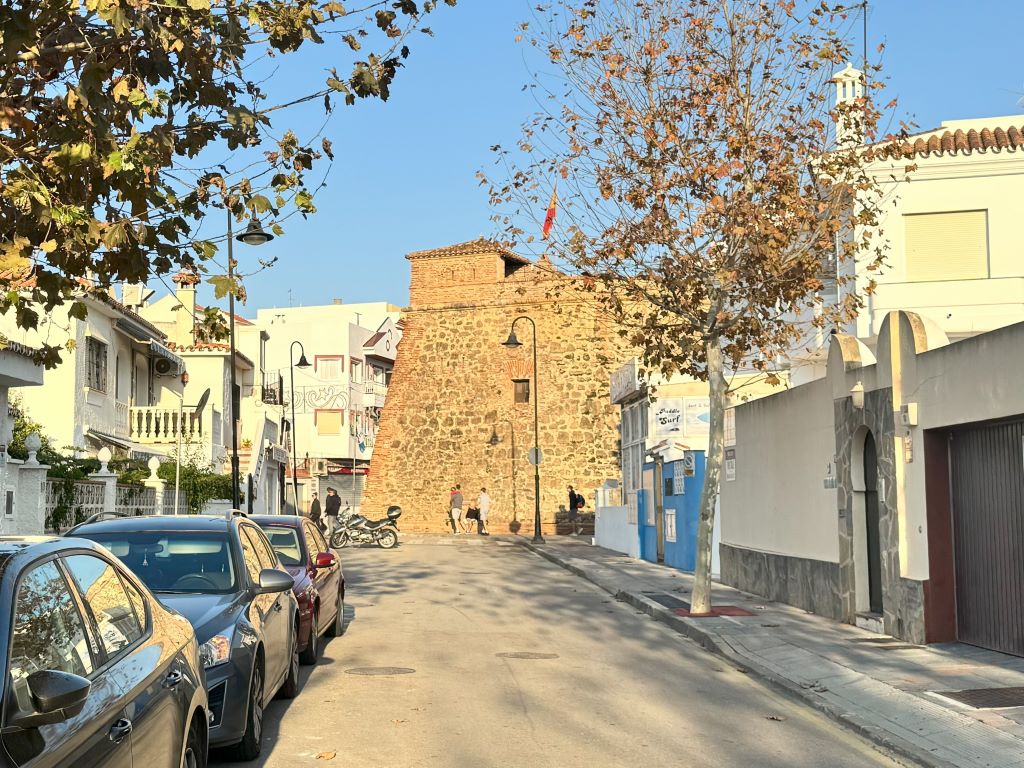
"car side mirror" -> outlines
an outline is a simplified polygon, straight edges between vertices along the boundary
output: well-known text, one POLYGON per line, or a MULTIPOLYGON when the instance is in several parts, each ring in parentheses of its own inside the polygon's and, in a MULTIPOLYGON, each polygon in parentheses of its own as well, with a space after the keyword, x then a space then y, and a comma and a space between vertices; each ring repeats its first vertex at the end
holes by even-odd
POLYGON ((267 594, 284 592, 290 590, 294 585, 294 580, 289 574, 281 570, 268 568, 261 571, 259 575, 259 583, 256 589, 256 594, 267 594))
POLYGON ((91 682, 87 679, 67 672, 51 670, 33 672, 25 680, 33 709, 31 712, 21 712, 8 720, 8 727, 22 730, 63 722, 76 716, 82 712, 91 689, 91 682))
POLYGON ((315 559, 315 568, 329 568, 334 566, 337 562, 337 558, 333 553, 327 552, 320 552, 315 559))

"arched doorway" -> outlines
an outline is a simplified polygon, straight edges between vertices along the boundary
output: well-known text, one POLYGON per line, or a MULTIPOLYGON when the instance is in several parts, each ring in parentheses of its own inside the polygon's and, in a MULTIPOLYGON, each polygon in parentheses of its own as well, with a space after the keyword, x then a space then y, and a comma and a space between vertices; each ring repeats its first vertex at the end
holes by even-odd
POLYGON ((878 469, 876 443, 870 431, 865 436, 863 450, 863 469, 865 513, 865 538, 867 553, 867 565, 869 608, 871 613, 881 614, 883 604, 881 574, 880 520, 878 492, 878 469))

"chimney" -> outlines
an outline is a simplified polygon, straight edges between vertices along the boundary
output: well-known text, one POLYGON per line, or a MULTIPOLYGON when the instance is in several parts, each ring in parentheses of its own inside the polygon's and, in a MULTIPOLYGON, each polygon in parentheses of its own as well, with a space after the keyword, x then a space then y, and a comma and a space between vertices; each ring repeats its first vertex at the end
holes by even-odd
POLYGON ((196 286, 199 281, 199 276, 194 273, 184 271, 171 278, 176 285, 175 294, 179 306, 175 311, 175 326, 172 340, 176 343, 185 346, 191 346, 195 344, 196 300, 196 286))
POLYGON ((836 87, 835 114, 836 124, 836 143, 840 148, 863 144, 865 139, 864 112, 864 73, 848 63, 845 68, 834 76, 832 80, 836 87))
POLYGON ((333 305, 341 305, 343 302, 341 298, 335 298, 331 301, 333 305))

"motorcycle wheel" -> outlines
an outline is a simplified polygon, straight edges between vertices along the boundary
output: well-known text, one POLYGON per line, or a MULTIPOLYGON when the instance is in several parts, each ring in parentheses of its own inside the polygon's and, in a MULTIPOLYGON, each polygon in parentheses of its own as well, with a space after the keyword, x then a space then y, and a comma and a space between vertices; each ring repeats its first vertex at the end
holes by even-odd
POLYGON ((349 538, 347 534, 343 532, 337 532, 332 538, 330 544, 332 548, 339 549, 344 548, 349 542, 349 538))
POLYGON ((398 543, 398 537, 396 532, 392 529, 385 529, 380 532, 377 539, 377 543, 381 548, 388 549, 395 547, 398 543))

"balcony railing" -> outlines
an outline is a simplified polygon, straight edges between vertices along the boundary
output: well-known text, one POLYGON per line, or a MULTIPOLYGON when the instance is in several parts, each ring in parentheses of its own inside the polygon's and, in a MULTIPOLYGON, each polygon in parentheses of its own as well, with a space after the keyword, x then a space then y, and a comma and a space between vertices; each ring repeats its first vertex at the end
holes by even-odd
POLYGON ((266 404, 277 405, 286 405, 288 404, 284 386, 283 376, 279 374, 264 374, 262 378, 261 395, 262 402, 266 404))
POLYGON ((119 401, 115 401, 115 435, 126 437, 130 435, 130 406, 126 403, 119 401))
MULTIPOLYGON (((133 440, 142 443, 177 443, 179 432, 179 409, 175 407, 152 406, 150 407, 135 407, 130 410, 130 435, 133 440)), ((198 440, 205 434, 204 421, 194 410, 186 409, 183 413, 180 428, 183 441, 198 440)))
POLYGON ((384 406, 385 399, 388 391, 387 385, 381 382, 371 381, 364 382, 364 391, 368 397, 364 403, 365 405, 379 408, 384 406))

